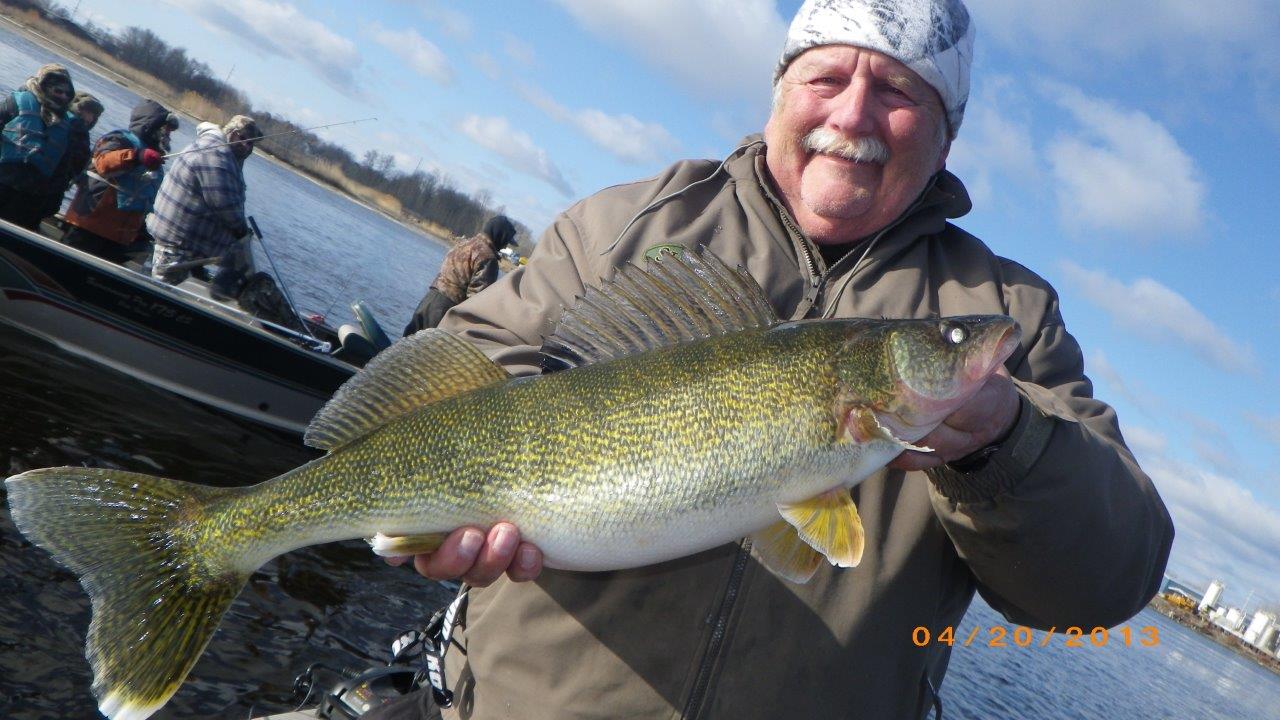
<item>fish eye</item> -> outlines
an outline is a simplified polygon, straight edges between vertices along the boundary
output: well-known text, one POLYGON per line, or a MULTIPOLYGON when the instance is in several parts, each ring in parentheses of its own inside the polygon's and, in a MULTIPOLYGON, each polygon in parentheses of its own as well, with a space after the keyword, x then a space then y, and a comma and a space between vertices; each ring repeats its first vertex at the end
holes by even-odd
POLYGON ((963 343, 969 336, 969 331, 965 326, 957 323, 948 322, 942 324, 941 331, 944 338, 953 345, 958 345, 963 343))

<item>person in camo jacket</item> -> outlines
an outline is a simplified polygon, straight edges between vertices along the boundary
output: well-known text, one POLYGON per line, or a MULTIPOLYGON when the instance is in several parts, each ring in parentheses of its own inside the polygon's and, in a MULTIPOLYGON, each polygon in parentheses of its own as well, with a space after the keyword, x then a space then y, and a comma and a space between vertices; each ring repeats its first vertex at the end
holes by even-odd
POLYGON ((498 275, 497 251, 515 243, 516 228, 505 215, 496 215, 487 222, 478 234, 455 245, 445 256, 440 270, 403 331, 403 335, 407 336, 426 328, 436 327, 449 309, 483 290, 494 282, 498 275))

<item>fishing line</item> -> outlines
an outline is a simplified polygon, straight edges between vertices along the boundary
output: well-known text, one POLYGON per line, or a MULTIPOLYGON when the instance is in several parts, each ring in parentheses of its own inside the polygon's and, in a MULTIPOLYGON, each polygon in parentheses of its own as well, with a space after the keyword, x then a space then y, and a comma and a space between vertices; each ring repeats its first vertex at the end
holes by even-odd
POLYGON ((190 149, 168 154, 162 156, 163 159, 185 155, 191 153, 215 149, 247 142, 257 142, 262 140, 321 129, 370 121, 376 121, 377 117, 371 117, 360 119, 340 122, 279 132, 252 138, 246 138, 200 148, 190 149))

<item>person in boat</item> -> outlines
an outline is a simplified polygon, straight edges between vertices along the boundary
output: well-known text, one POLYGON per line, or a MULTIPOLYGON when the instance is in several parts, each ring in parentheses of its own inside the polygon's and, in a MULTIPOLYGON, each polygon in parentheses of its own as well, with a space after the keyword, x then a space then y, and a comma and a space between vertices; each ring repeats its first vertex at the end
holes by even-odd
POLYGON ((234 296, 237 284, 243 281, 235 262, 221 260, 233 257, 236 243, 250 234, 245 212, 246 186, 243 174, 243 163, 253 151, 255 143, 262 135, 256 122, 248 116, 237 115, 221 127, 211 123, 200 123, 194 143, 178 155, 161 188, 154 212, 148 220, 147 226, 155 241, 151 276, 171 284, 181 283, 191 272, 191 261, 218 257, 218 268, 213 277, 213 290, 219 298, 234 296))
MULTIPOLYGON (((1173 538, 1173 523, 1158 493, 1123 441, 1114 409, 1094 397, 1079 345, 1066 328, 1050 283, 949 222, 972 208, 963 183, 946 169, 946 158, 966 112, 974 31, 962 0, 805 0, 791 24, 775 75, 772 109, 762 135, 749 136, 723 161, 680 161, 652 179, 611 187, 574 205, 554 220, 524 266, 450 311, 439 326, 467 339, 514 375, 538 373, 542 336, 587 287, 598 285, 624 263, 701 246, 752 274, 782 318, 851 317, 923 318, 986 313, 1009 314, 1022 325, 1021 344, 975 397, 917 444, 934 452, 903 451, 888 467, 852 489, 866 532, 865 552, 857 568, 822 567, 807 585, 784 582, 753 560, 749 540, 642 569, 602 573, 541 572, 541 554, 509 524, 455 530, 435 553, 414 558, 416 570, 433 579, 460 577, 476 587, 445 670, 445 684, 457 697, 444 717, 598 718, 639 717, 919 719, 935 707, 951 653, 948 642, 913 643, 913 629, 958 628, 976 592, 1012 624, 1048 629, 1111 627, 1138 613, 1159 588, 1173 538)), ((421 695, 371 713, 369 718, 420 717, 421 695)))
POLYGON ((0 203, 0 217, 33 230, 37 228, 40 220, 39 209, 44 207, 41 196, 42 185, 52 176, 68 147, 71 129, 71 118, 66 110, 76 93, 69 73, 62 65, 46 64, 21 87, 10 93, 0 105, 0 203))
POLYGON ((43 203, 36 211, 39 218, 53 216, 60 210, 64 197, 72 185, 82 189, 87 181, 86 170, 91 158, 90 132, 96 124, 104 110, 102 103, 91 94, 78 91, 69 105, 70 125, 67 149, 51 176, 39 186, 43 203))
POLYGON ((496 215, 487 221, 479 233, 457 244, 449 250, 442 262, 441 268, 404 329, 403 335, 408 336, 422 329, 436 327, 446 312, 454 306, 490 286, 498 278, 498 252, 505 247, 515 244, 516 228, 506 215, 496 215))
POLYGON ((133 108, 128 129, 117 129, 103 135, 94 146, 88 183, 76 193, 65 216, 69 229, 63 241, 69 245, 114 262, 120 263, 149 249, 150 241, 143 228, 144 219, 151 210, 164 175, 164 155, 169 151, 171 134, 179 125, 178 117, 157 101, 146 99, 133 108))

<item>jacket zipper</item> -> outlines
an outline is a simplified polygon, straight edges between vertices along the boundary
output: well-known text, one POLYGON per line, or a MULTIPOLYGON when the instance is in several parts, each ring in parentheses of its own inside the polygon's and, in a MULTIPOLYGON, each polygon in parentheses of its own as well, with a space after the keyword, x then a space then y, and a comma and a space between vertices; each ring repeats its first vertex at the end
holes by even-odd
POLYGON ((708 693, 712 669, 727 634, 727 624, 740 590, 750 554, 752 542, 748 537, 742 542, 729 577, 724 597, 716 615, 712 631, 697 674, 694 685, 681 717, 685 720, 694 720, 701 715, 703 700, 708 693))
POLYGON ((819 272, 816 261, 809 247, 807 239, 795 225, 785 210, 779 206, 779 215, 792 237, 794 243, 798 246, 805 261, 810 283, 803 297, 795 319, 805 317, 816 304, 824 278, 823 273, 819 272))

